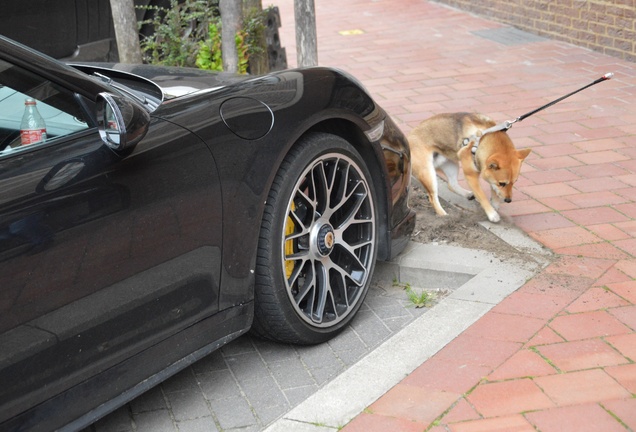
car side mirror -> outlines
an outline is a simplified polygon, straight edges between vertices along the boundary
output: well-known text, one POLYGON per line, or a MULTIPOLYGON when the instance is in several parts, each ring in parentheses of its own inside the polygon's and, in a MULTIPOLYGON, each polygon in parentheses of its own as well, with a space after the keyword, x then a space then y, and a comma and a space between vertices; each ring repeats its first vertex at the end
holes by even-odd
POLYGON ((124 97, 109 93, 104 92, 99 94, 97 99, 97 120, 99 133, 101 138, 107 146, 118 151, 122 151, 131 148, 139 142, 147 133, 150 121, 150 116, 148 112, 136 103, 124 97))

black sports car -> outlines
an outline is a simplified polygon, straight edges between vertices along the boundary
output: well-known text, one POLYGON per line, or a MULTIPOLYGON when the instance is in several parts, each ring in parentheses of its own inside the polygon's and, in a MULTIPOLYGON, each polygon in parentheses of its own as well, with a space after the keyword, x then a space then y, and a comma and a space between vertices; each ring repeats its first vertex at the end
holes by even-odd
POLYGON ((286 342, 311 344, 329 340, 351 321, 365 299, 376 259, 390 259, 402 250, 414 226, 414 213, 408 206, 410 155, 406 140, 393 122, 354 79, 342 72, 326 68, 288 70, 257 77, 138 65, 66 65, 0 36, 0 430, 80 429, 250 329, 260 336, 286 342), (45 123, 45 133, 33 138, 31 127, 21 119, 32 106, 32 98, 45 123))

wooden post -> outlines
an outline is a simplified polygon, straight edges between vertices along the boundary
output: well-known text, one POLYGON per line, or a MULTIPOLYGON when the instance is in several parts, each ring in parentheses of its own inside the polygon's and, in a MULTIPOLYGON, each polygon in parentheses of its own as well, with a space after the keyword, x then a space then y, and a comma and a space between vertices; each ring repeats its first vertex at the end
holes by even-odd
POLYGON ((139 40, 139 34, 133 0, 110 0, 111 9, 119 57, 119 61, 123 63, 142 63, 142 58, 139 40))
POLYGON ((236 35, 241 29, 242 13, 242 7, 241 2, 234 0, 220 0, 219 4, 219 8, 221 16, 222 26, 221 38, 222 46, 221 45, 224 72, 238 73, 238 57, 235 39, 236 35))
POLYGON ((294 0, 295 24, 297 52, 297 62, 299 67, 318 66, 317 41, 317 37, 314 0, 294 0))

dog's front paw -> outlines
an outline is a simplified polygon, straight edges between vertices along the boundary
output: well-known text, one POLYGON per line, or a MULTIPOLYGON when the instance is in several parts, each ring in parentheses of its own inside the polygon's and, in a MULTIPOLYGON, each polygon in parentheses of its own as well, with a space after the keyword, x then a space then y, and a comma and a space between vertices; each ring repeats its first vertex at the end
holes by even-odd
POLYGON ((493 212, 489 214, 488 213, 488 218, 491 222, 496 223, 500 222, 501 219, 499 214, 497 212, 493 212))

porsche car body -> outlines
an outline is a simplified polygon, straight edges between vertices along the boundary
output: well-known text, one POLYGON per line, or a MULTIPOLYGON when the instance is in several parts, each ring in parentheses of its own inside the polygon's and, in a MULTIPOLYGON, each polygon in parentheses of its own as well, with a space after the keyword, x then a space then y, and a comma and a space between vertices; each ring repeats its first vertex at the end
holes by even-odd
POLYGON ((256 77, 142 65, 67 65, 0 36, 0 430, 79 430, 250 329, 261 336, 294 343, 318 343, 334 336, 351 321, 364 299, 376 259, 389 260, 403 249, 414 226, 414 212, 409 208, 410 154, 404 135, 355 79, 340 71, 327 68, 287 70, 256 77), (36 144, 20 144, 20 122, 26 97, 35 99, 47 125, 47 139, 36 144))

